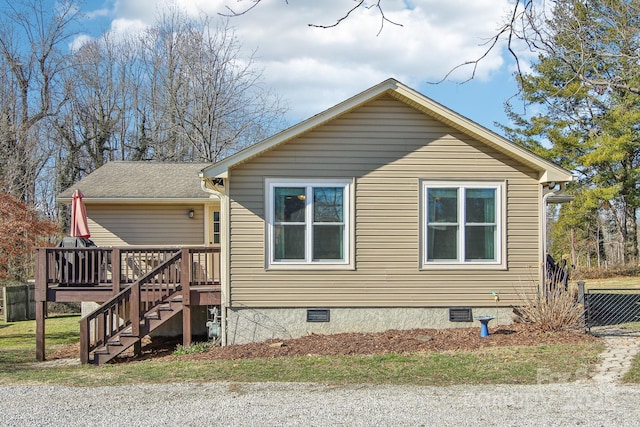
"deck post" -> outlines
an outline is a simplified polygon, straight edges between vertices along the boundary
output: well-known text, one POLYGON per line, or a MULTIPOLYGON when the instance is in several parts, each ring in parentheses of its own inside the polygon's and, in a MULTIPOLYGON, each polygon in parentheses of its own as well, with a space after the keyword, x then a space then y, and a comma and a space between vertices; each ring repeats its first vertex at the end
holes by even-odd
POLYGON ((140 332, 141 312, 141 291, 139 283, 136 282, 132 287, 129 304, 130 315, 129 315, 131 323, 132 331, 133 336, 140 338, 140 332))
POLYGON ((191 268, 191 262, 189 250, 188 248, 182 248, 182 255, 180 267, 181 274, 180 275, 180 283, 182 288, 183 320, 182 318, 183 330, 183 346, 187 347, 187 346, 191 345, 192 336, 191 319, 190 294, 191 268))
POLYGON ((36 308, 36 361, 45 361, 45 321, 47 298, 47 271, 48 269, 46 248, 36 248, 36 268, 34 272, 35 286, 35 291, 34 295, 36 308))
POLYGON ((45 321, 46 301, 36 301, 36 361, 45 361, 45 321))
POLYGON ((192 338, 191 321, 191 307, 186 304, 183 308, 183 347, 187 347, 191 345, 192 338))
POLYGON ((111 255, 112 280, 113 295, 117 295, 120 291, 121 269, 121 254, 119 248, 113 248, 111 255))
POLYGON ((89 332, 89 328, 90 328, 88 320, 85 318, 80 319, 80 359, 82 364, 89 364, 89 347, 90 343, 89 332))

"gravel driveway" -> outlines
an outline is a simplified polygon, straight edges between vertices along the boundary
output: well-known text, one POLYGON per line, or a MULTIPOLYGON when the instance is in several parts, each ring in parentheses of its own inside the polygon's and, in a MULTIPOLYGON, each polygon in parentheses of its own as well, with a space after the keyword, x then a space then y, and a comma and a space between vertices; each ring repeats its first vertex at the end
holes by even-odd
POLYGON ((222 383, 143 385, 109 387, 75 388, 56 386, 16 386, 0 387, 0 425, 7 426, 301 426, 411 426, 427 425, 450 426, 551 426, 555 425, 604 426, 630 426, 640 424, 640 385, 601 384, 586 380, 581 382, 559 384, 437 387, 353 385, 347 386, 289 383, 222 383))

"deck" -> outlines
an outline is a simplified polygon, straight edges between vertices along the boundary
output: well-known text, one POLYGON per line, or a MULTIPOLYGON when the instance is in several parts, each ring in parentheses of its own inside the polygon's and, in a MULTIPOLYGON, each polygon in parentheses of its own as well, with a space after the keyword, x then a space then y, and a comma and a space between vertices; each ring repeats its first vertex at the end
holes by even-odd
POLYGON ((76 248, 36 248, 35 294, 36 306, 36 358, 39 362, 45 359, 45 322, 47 302, 96 302, 102 304, 98 309, 84 317, 80 322, 81 346, 81 360, 85 363, 102 363, 109 360, 131 345, 135 345, 146 334, 155 329, 175 315, 181 313, 183 320, 183 343, 188 346, 191 342, 191 306, 206 305, 219 305, 221 300, 220 247, 141 248, 123 247, 80 247, 76 248))

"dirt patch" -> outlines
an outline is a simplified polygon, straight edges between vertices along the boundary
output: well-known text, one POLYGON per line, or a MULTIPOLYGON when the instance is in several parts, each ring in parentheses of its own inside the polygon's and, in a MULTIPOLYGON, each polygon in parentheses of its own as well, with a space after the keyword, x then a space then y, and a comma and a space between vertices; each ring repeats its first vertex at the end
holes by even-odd
MULTIPOLYGON (((116 363, 153 358, 171 357, 183 360, 205 360, 226 359, 233 360, 249 358, 269 358, 293 356, 322 355, 359 355, 382 354, 393 352, 403 354, 432 351, 468 351, 487 347, 510 346, 531 346, 557 344, 574 344, 596 342, 599 338, 574 330, 549 333, 542 333, 526 325, 516 324, 491 328, 489 337, 480 337, 479 328, 391 330, 380 333, 345 333, 329 335, 314 334, 295 339, 269 340, 264 342, 222 347, 212 347, 201 353, 174 356, 173 351, 181 342, 181 338, 159 338, 151 339, 147 336, 143 341, 143 354, 135 359, 130 349, 117 359, 116 363)), ((55 349, 48 359, 78 357, 79 345, 70 345, 55 349)))

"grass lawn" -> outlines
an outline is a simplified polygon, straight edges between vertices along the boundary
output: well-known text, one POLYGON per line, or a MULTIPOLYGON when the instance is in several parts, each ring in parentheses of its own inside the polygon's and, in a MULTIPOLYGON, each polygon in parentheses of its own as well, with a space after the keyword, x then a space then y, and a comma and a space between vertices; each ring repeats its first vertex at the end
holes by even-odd
MULTIPOLYGON (((394 354, 367 356, 315 356, 262 359, 193 361, 180 360, 176 357, 100 366, 44 366, 35 362, 35 321, 0 323, 0 385, 27 384, 57 384, 75 386, 109 385, 139 383, 224 381, 246 382, 265 381, 319 382, 344 384, 351 383, 433 385, 468 384, 528 384, 553 381, 570 381, 582 378, 596 366, 599 354, 603 351, 602 345, 552 345, 529 347, 505 347, 487 348, 475 351, 437 352, 404 355, 394 354)), ((46 319, 46 349, 52 352, 57 345, 78 343, 78 316, 61 316, 46 319)))
POLYGON ((630 369, 625 375, 623 379, 624 382, 631 383, 640 384, 640 357, 636 356, 630 369))
MULTIPOLYGON (((35 361, 35 335, 36 325, 35 321, 22 321, 13 323, 0 322, 0 373, 4 374, 11 371, 13 366, 35 361)), ((75 343, 79 342, 79 315, 61 315, 48 318, 45 323, 46 343, 47 351, 53 350, 56 346, 75 343)))
POLYGON ((610 278, 602 279, 585 279, 585 285, 587 289, 611 288, 615 289, 620 288, 624 288, 635 289, 640 288, 640 277, 621 276, 619 277, 610 278))

